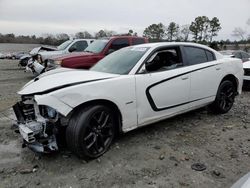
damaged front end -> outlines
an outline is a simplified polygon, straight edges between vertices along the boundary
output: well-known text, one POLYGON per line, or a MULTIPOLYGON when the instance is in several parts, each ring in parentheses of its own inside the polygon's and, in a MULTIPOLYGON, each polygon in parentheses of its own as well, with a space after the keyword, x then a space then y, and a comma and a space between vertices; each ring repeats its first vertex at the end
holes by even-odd
POLYGON ((36 152, 43 153, 50 153, 58 150, 58 146, 56 137, 56 133, 58 132, 57 124, 59 116, 56 110, 47 106, 39 105, 38 106, 33 96, 22 96, 22 100, 14 105, 13 107, 17 120, 16 122, 17 130, 21 135, 23 139, 23 146, 27 146, 32 150, 36 152))

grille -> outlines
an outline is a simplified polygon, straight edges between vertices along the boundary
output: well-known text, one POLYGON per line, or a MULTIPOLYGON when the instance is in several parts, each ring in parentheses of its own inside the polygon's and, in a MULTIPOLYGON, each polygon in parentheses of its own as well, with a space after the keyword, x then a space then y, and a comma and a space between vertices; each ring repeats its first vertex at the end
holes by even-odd
POLYGON ((22 105, 23 109, 23 113, 26 120, 34 120, 35 118, 35 114, 34 105, 30 104, 25 104, 23 103, 22 105))
POLYGON ((32 104, 27 104, 27 101, 33 101, 33 98, 31 97, 23 96, 22 99, 21 105, 23 114, 26 121, 27 120, 34 120, 35 118, 35 112, 34 105, 32 104))
POLYGON ((250 69, 244 69, 244 75, 246 76, 250 76, 250 69))

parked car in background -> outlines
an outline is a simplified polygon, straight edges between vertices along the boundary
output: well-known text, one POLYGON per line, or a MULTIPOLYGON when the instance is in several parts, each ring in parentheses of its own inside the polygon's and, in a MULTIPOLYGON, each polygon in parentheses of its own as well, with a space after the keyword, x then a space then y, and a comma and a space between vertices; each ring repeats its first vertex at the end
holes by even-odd
POLYGON ((6 56, 2 53, 0 53, 0 59, 4 59, 5 57, 6 56))
POLYGON ((12 59, 16 59, 19 60, 22 56, 29 55, 27 52, 17 52, 12 54, 12 59))
POLYGON ((248 61, 250 60, 250 54, 249 54, 246 52, 239 50, 226 50, 224 51, 220 51, 220 53, 226 57, 238 58, 242 60, 243 62, 248 61))
POLYGON ((32 58, 31 55, 22 55, 24 56, 20 57, 18 66, 21 67, 26 67, 29 60, 32 58))
POLYGON ((29 53, 32 55, 37 55, 38 59, 37 60, 41 63, 43 63, 48 59, 58 55, 64 54, 68 54, 74 52, 81 52, 85 50, 85 48, 89 46, 95 39, 73 39, 75 40, 70 40, 66 41, 57 47, 53 47, 43 46, 35 48, 29 53))
POLYGON ((5 53, 5 58, 8 59, 13 59, 13 54, 11 53, 7 53, 6 55, 5 53))
POLYGON ((63 67, 72 68, 88 69, 91 67, 107 55, 110 54, 115 51, 128 46, 141 44, 149 42, 146 38, 133 36, 115 36, 113 37, 100 39, 95 41, 84 50, 84 52, 79 53, 75 53, 59 56, 56 57, 48 60, 48 69, 52 69, 59 66, 63 67))
POLYGON ((89 70, 69 69, 62 68, 46 72, 28 83, 18 92, 22 100, 13 107, 17 120, 16 124, 26 146, 37 152, 50 152, 58 150, 58 142, 57 138, 61 136, 67 143, 68 148, 80 157, 88 159, 98 157, 105 153, 109 148, 117 131, 126 132, 176 115, 208 105, 214 113, 226 113, 232 108, 236 95, 241 93, 243 74, 242 62, 238 59, 224 58, 221 54, 206 46, 190 43, 176 43, 151 43, 123 48, 105 57, 89 70))
POLYGON ((244 82, 243 86, 248 89, 250 89, 250 61, 246 61, 248 62, 244 62, 243 66, 244 72, 244 81, 243 84, 244 82))

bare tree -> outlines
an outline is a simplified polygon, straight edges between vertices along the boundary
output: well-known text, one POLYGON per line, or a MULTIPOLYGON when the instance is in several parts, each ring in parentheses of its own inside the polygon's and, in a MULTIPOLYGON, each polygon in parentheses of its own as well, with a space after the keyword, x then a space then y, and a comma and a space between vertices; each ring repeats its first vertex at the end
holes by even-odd
POLYGON ((245 37, 246 31, 244 30, 240 27, 236 27, 233 31, 232 36, 239 38, 242 40, 245 40, 245 37))
POLYGON ((179 39, 182 41, 186 41, 184 42, 188 41, 190 33, 191 32, 189 28, 191 26, 189 25, 183 25, 181 28, 179 36, 179 39))

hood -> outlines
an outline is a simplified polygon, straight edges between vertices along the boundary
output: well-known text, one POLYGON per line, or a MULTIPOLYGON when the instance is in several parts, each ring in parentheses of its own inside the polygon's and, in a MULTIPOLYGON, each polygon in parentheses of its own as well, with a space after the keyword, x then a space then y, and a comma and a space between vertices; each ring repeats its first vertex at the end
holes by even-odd
POLYGON ((41 47, 37 47, 31 50, 30 53, 31 55, 35 55, 39 53, 37 52, 44 51, 55 51, 58 49, 56 47, 50 46, 39 46, 41 47))
POLYGON ((247 61, 243 63, 243 68, 246 69, 250 69, 250 61, 247 61))
POLYGON ((72 52, 74 53, 60 55, 53 58, 55 60, 64 60, 70 58, 77 58, 82 57, 80 58, 85 57, 93 57, 97 55, 97 54, 86 52, 72 52))
POLYGON ((42 94, 51 92, 60 89, 80 84, 88 83, 89 82, 102 80, 110 78, 118 77, 120 75, 105 73, 97 72, 85 70, 69 69, 63 68, 59 68, 61 69, 56 69, 43 74, 40 76, 27 83, 18 93, 18 94, 23 95, 27 95, 42 94))

